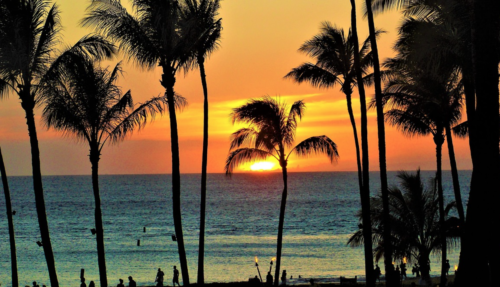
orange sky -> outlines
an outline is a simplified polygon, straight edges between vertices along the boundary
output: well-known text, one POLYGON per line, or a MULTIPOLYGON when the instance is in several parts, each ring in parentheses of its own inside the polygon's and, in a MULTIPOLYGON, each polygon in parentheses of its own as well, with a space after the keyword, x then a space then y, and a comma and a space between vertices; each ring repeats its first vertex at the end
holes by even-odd
MULTIPOLYGON (((306 113, 297 130, 297 143, 310 136, 327 135, 338 145, 340 158, 337 164, 331 165, 325 156, 316 156, 306 159, 290 158, 289 171, 356 171, 354 140, 347 112, 345 98, 338 87, 328 90, 319 90, 306 83, 299 85, 283 78, 291 69, 310 59, 297 52, 301 44, 319 32, 320 22, 329 21, 346 30, 350 25, 350 1, 332 0, 222 0, 220 15, 223 19, 223 30, 220 50, 213 54, 206 64, 210 106, 208 172, 222 173, 229 146, 229 135, 238 128, 232 126, 229 117, 231 109, 244 103, 249 99, 265 95, 276 96, 289 103, 304 98, 306 105, 306 113)), ((128 174, 171 173, 168 115, 165 115, 117 146, 105 146, 99 167, 101 174, 128 174)), ((179 73, 175 91, 188 99, 189 105, 184 111, 178 114, 182 173, 200 173, 201 165, 203 96, 197 69, 186 75, 179 73)), ((0 102, 0 142, 8 175, 31 175, 31 162, 28 135, 23 112, 14 94, 0 102)), ((43 175, 90 174, 87 143, 77 143, 74 139, 61 137, 60 133, 46 130, 37 117, 37 124, 41 153, 42 171, 43 175)), ((435 148, 431 137, 407 138, 390 126, 386 126, 387 136, 387 165, 389 170, 414 169, 435 169, 435 148)), ((161 71, 145 71, 130 65, 124 65, 126 73, 120 83, 124 91, 131 88, 135 103, 141 102, 165 92, 159 83, 161 71)), ((89 1, 59 0, 63 30, 63 42, 71 45, 91 30, 79 28, 79 22, 89 1)), ((378 40, 381 60, 392 55, 391 47, 397 35, 396 29, 401 17, 396 11, 380 15, 375 18, 377 27, 388 31, 378 40)), ((378 170, 376 115, 373 109, 369 114, 370 170, 378 170)), ((454 143, 459 169, 472 169, 467 140, 456 139, 454 143)), ((367 24, 361 13, 362 1, 358 1, 358 27, 361 42, 367 37, 367 24)), ((356 93, 353 100, 355 114, 359 120, 359 101, 356 93)), ((449 169, 447 150, 444 146, 443 168, 449 169)), ((374 91, 368 89, 370 99, 374 91)), ((35 115, 42 114, 40 108, 35 115)), ((128 5, 129 0, 121 0, 128 5)), ((122 55, 115 60, 122 60, 122 55)))

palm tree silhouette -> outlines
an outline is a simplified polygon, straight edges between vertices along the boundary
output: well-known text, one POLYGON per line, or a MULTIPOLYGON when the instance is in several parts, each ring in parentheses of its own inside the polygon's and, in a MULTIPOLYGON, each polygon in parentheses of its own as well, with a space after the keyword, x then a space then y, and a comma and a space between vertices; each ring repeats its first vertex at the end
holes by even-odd
MULTIPOLYGON (((182 25, 181 17, 181 8, 177 0, 156 1, 152 0, 133 0, 133 7, 135 16, 128 13, 119 1, 107 0, 93 0, 89 8, 88 14, 82 22, 82 26, 92 26, 98 31, 119 44, 119 47, 125 51, 129 58, 134 60, 137 64, 145 68, 152 69, 158 66, 162 69, 161 85, 165 88, 168 102, 174 103, 175 99, 174 87, 176 80, 176 72, 187 64, 195 45, 191 34, 195 27, 182 25)), ((172 191, 173 217, 177 241, 182 278, 185 285, 189 285, 189 275, 183 236, 180 195, 181 191, 179 142, 175 104, 171 104, 168 107, 170 122, 170 132, 172 159, 172 191)))
POLYGON ((43 104, 43 87, 48 79, 57 74, 58 66, 67 60, 69 54, 78 54, 102 58, 111 56, 113 49, 112 45, 98 37, 91 36, 83 38, 73 46, 62 53, 57 57, 53 57, 58 41, 58 33, 61 28, 58 9, 56 5, 50 6, 48 1, 38 0, 28 0, 24 1, 1 1, 0 6, 0 65, 0 99, 12 92, 17 95, 25 112, 31 148, 33 182, 36 206, 41 239, 50 279, 51 286, 59 287, 46 213, 40 163, 40 154, 34 114, 34 108, 43 104))
POLYGON ((187 63, 193 66, 198 66, 204 94, 204 114, 203 137, 202 167, 201 180, 200 226, 198 258, 198 277, 197 283, 203 285, 204 283, 204 253, 205 231, 206 195, 207 167, 208 141, 208 91, 205 70, 205 59, 218 48, 222 29, 221 18, 217 19, 220 6, 220 0, 185 0, 185 5, 181 15, 182 19, 186 22, 185 24, 195 29, 190 33, 195 43, 192 61, 187 63))
POLYGON ((4 164, 2 153, 0 147, 0 173, 2 180, 2 182, 5 198, 6 207, 8 223, 10 244, 11 256, 11 269, 12 287, 18 287, 19 285, 17 267, 17 258, 16 251, 15 236, 13 220, 13 215, 16 214, 12 210, 11 200, 6 171, 4 164))
MULTIPOLYGON (((298 50, 316 59, 316 63, 304 63, 287 74, 284 78, 291 78, 300 83, 306 81, 319 88, 329 88, 339 84, 342 92, 346 95, 347 107, 353 131, 355 144, 358 174, 358 181, 362 206, 366 213, 363 225, 371 227, 369 214, 370 206, 368 163, 368 151, 366 121, 366 103, 364 91, 364 87, 359 87, 358 82, 366 73, 366 69, 373 63, 369 51, 369 39, 366 39, 360 50, 356 33, 349 31, 346 39, 344 31, 332 26, 329 22, 323 22, 321 28, 321 33, 304 43, 298 50), (362 118, 362 128, 363 158, 364 162, 362 169, 359 140, 351 101, 351 97, 355 84, 360 92, 360 97, 362 118), (358 52, 359 78, 355 66, 355 52, 358 52)), ((371 232, 365 227, 365 260, 366 274, 370 274, 373 269, 373 259, 371 239, 371 232)))
POLYGON ((306 107, 302 100, 295 102, 287 113, 287 105, 266 95, 263 99, 251 100, 246 104, 233 110, 232 117, 233 124, 238 123, 247 123, 250 127, 240 129, 232 134, 230 150, 225 167, 226 175, 230 176, 236 166, 257 160, 263 160, 269 157, 274 157, 279 163, 282 169, 284 186, 282 196, 279 221, 274 285, 278 287, 279 279, 284 221, 287 195, 287 165, 289 157, 292 153, 298 156, 308 156, 314 153, 324 153, 333 163, 338 157, 337 145, 327 136, 317 136, 306 139, 292 148, 297 124, 297 116, 300 120, 306 107), (286 153, 285 148, 290 148, 290 152, 286 153), (245 145, 250 147, 240 147, 245 145))
MULTIPOLYGON (((53 128, 64 132, 88 143, 90 148, 89 158, 92 170, 92 184, 95 202, 95 222, 98 262, 101 286, 108 287, 107 280, 104 241, 104 232, 101 207, 99 184, 99 162, 102 150, 106 143, 116 143, 125 139, 127 135, 131 134, 136 127, 142 128, 149 117, 153 118, 158 113, 163 113, 164 107, 167 103, 166 97, 156 97, 134 109, 131 90, 122 95, 120 87, 115 84, 122 71, 120 62, 111 70, 100 68, 95 61, 79 57, 75 57, 72 62, 65 64, 63 76, 51 80, 46 89, 47 99, 42 118, 48 128, 53 128)), ((175 104, 182 103, 178 99, 175 104)))
MULTIPOLYGON (((419 169, 415 173, 399 172, 397 176, 400 181, 400 187, 394 186, 389 189, 389 200, 391 208, 391 243, 394 247, 392 251, 395 260, 402 260, 406 257, 410 263, 417 262, 421 268, 423 279, 430 283, 429 268, 430 256, 431 252, 440 252, 442 248, 442 234, 444 233, 449 244, 455 244, 459 238, 459 233, 455 227, 458 219, 448 214, 455 208, 454 202, 448 203, 445 209, 446 223, 444 232, 439 223, 440 219, 439 208, 440 203, 438 197, 434 178, 430 180, 430 188, 426 188, 422 180, 419 169)), ((385 254, 383 239, 383 205, 380 193, 377 197, 372 198, 372 229, 374 233, 374 241, 378 246, 375 251, 377 261, 385 254)), ((362 230, 363 226, 352 235, 348 241, 348 245, 355 247, 363 244, 362 230)), ((357 213, 361 220, 361 211, 357 213)))
MULTIPOLYGON (((356 125, 352 107, 351 97, 353 89, 356 84, 356 78, 353 60, 354 56, 354 46, 352 33, 350 29, 346 38, 344 31, 333 26, 328 21, 321 24, 321 33, 315 36, 310 40, 306 41, 298 50, 315 59, 316 63, 305 63, 291 70, 284 78, 290 78, 299 83, 306 82, 311 83, 314 87, 325 88, 333 87, 338 84, 346 97, 348 112, 354 135, 358 173, 358 180, 360 191, 362 187, 362 174, 360 149, 356 125)), ((369 53, 369 39, 367 39, 359 52, 361 69, 364 75, 367 69, 371 64, 371 59, 369 53)))
MULTIPOLYGON (((381 190, 384 209, 383 211, 384 217, 384 241, 386 253, 385 252, 384 263, 386 274, 386 281, 388 286, 393 286, 398 279, 393 276, 391 252, 392 247, 389 240, 391 229, 389 217, 388 182, 387 182, 386 149, 384 118, 382 99, 381 74, 377 43, 376 40, 376 32, 372 7, 372 0, 365 0, 366 13, 368 20, 370 44, 373 55, 373 81, 375 90, 375 94, 377 117, 378 143, 380 172, 381 190)), ((375 282, 374 277, 367 281, 369 286, 374 286, 375 282)))
MULTIPOLYGON (((432 134, 436 149, 437 172, 436 177, 438 188, 440 223, 444 227, 444 205, 442 181, 442 148, 445 138, 444 133, 449 130, 451 126, 457 124, 461 118, 461 101, 462 85, 458 84, 458 75, 454 73, 447 73, 443 72, 438 75, 428 71, 412 69, 408 66, 405 71, 396 75, 388 82, 384 91, 384 101, 388 101, 394 108, 386 112, 387 121, 396 126, 407 136, 432 134)), ((445 264, 446 260, 446 240, 442 236, 442 260, 441 283, 446 284, 445 264)), ((440 229, 444 232, 444 228, 440 229)))

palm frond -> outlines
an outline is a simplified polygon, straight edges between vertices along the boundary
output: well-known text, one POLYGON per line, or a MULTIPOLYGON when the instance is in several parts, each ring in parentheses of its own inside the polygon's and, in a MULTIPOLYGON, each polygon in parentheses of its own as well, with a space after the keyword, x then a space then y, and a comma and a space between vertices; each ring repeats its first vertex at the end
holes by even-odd
POLYGON ((342 84, 341 80, 338 77, 327 70, 320 67, 311 63, 305 63, 300 66, 291 70, 284 78, 292 79, 299 83, 305 82, 309 82, 312 86, 320 88, 329 88, 334 86, 338 83, 342 84))
POLYGON ((250 146, 251 144, 255 142, 255 138, 257 137, 258 133, 255 129, 251 128, 242 128, 235 132, 231 135, 231 139, 230 150, 237 148, 245 144, 250 146))
POLYGON ((339 156, 336 145, 329 137, 325 136, 318 136, 314 137, 311 137, 303 141, 293 148, 289 155, 288 154, 287 159, 292 152, 298 156, 305 157, 309 156, 314 153, 319 154, 321 153, 326 154, 329 159, 332 163, 336 161, 339 156))
POLYGON ((226 160, 225 170, 226 176, 231 176, 234 169, 238 166, 242 164, 266 159, 270 154, 266 151, 254 148, 241 148, 234 151, 229 154, 226 160))
POLYGON ((141 104, 129 114, 119 122, 119 123, 113 130, 109 132, 109 138, 112 144, 123 140, 126 136, 131 134, 136 127, 139 130, 144 127, 148 120, 153 121, 158 113, 161 116, 166 109, 166 105, 168 104, 167 98, 164 94, 164 96, 153 97, 153 98, 141 104))
POLYGON ((465 121, 453 127, 452 130, 454 135, 460 138, 464 138, 468 136, 468 121, 465 121))

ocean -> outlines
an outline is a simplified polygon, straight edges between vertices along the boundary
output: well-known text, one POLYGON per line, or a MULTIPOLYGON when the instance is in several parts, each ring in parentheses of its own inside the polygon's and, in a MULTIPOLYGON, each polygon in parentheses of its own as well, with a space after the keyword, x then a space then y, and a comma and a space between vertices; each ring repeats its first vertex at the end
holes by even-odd
MULTIPOLYGON (((320 282, 336 282, 340 276, 357 277, 364 281, 364 264, 363 247, 353 248, 346 246, 347 240, 358 227, 358 218, 354 215, 360 208, 360 203, 356 172, 320 172, 316 173, 290 173, 283 242, 282 269, 286 269, 290 284, 305 283, 311 277, 320 282)), ((235 174, 229 179, 223 174, 209 174, 207 186, 206 236, 205 253, 205 282, 224 282, 245 281, 258 274, 254 260, 257 255, 262 278, 269 272, 271 258, 276 255, 276 240, 281 196, 283 184, 281 174, 277 172, 235 174)), ((171 200, 171 175, 101 175, 100 186, 104 227, 108 284, 113 287, 121 277, 127 283, 127 276, 133 276, 139 285, 153 285, 158 267, 166 273, 165 284, 172 285, 173 265, 179 266, 177 243, 171 240, 174 233, 171 200)), ((60 286, 79 286, 80 269, 84 268, 87 285, 92 279, 99 287, 96 241, 90 230, 94 227, 94 201, 90 176, 43 176, 48 221, 60 286)), ((13 208, 16 212, 14 220, 20 286, 31 285, 32 280, 50 286, 43 250, 36 243, 40 238, 31 177, 8 177, 13 208)), ((195 283, 197 275, 200 187, 200 174, 185 174, 181 176, 182 188, 182 217, 190 280, 195 283)), ((11 287, 10 247, 4 194, 0 198, 0 286, 11 287)), ((471 171, 459 171, 464 207, 467 202, 471 171)), ((450 171, 444 171, 443 179, 446 202, 454 200, 450 171)), ((371 195, 377 194, 379 189, 379 173, 371 172, 371 195)), ((440 255, 432 255, 431 260, 431 275, 439 275, 440 255)), ((458 248, 454 247, 448 252, 451 266, 458 264, 458 248)), ((389 172, 389 185, 397 184, 396 172, 389 172)), ((435 172, 422 171, 423 178, 430 178, 435 172)))

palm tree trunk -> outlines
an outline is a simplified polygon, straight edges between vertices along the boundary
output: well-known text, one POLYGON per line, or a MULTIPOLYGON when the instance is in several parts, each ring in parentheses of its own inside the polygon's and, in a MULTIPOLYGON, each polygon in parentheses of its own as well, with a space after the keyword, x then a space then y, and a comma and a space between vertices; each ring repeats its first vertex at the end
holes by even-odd
POLYGON ((436 149, 437 171, 436 176, 438 187, 438 195, 439 213, 439 217, 441 248, 442 257, 441 268, 441 273, 440 286, 446 286, 446 269, 445 267, 447 255, 446 239, 445 228, 444 203, 443 193, 442 178, 442 146, 444 142, 444 136, 438 132, 438 134, 434 135, 434 140, 436 144, 436 149))
POLYGON ((198 63, 200 71, 200 75, 202 83, 204 95, 204 110, 203 143, 202 163, 201 186, 200 220, 199 243, 198 260, 198 278, 197 282, 199 286, 204 284, 204 255, 205 233, 206 193, 207 169, 208 138, 208 94, 205 71, 204 62, 204 57, 198 57, 198 63))
POLYGON ((95 205, 95 216, 96 238, 97 248, 98 262, 100 281, 100 287, 108 287, 107 277, 107 273, 105 256, 104 237, 104 233, 102 217, 101 204, 99 186, 98 172, 99 164, 100 157, 99 146, 95 144, 91 144, 90 155, 90 160, 92 167, 92 183, 94 195, 95 205))
POLYGON ((166 89, 170 122, 171 147, 172 159, 172 193, 173 215, 174 225, 178 248, 179 258, 181 269, 183 284, 184 286, 189 285, 189 275, 186 255, 183 236, 181 206, 181 197, 180 162, 177 124, 174 95, 175 95, 174 89, 175 81, 175 71, 169 65, 164 65, 161 83, 166 89))
POLYGON ((385 130, 382 97, 381 82, 380 65, 378 55, 378 51, 376 39, 374 19, 371 0, 365 0, 368 19, 370 39, 373 56, 374 80, 377 116, 378 138, 380 172, 381 184, 381 190, 383 205, 383 226, 384 258, 384 262, 386 274, 386 282, 389 281, 388 286, 392 286, 392 253, 391 230, 389 218, 389 210, 388 187, 387 178, 386 155, 385 130))
POLYGON ((361 162, 360 149, 358 137, 356 124, 353 112, 351 98, 351 92, 345 92, 347 102, 347 106, 350 120, 352 127, 354 136, 356 152, 356 158, 358 174, 358 181, 360 192, 361 192, 363 185, 361 162))
POLYGON ((11 269, 12 283, 12 287, 18 287, 19 285, 18 281, 17 262, 15 236, 13 220, 13 213, 11 203, 10 192, 8 184, 7 177, 2 154, 1 149, 0 150, 0 172, 2 179, 3 186, 5 198, 6 207, 8 223, 9 234, 11 254, 11 269))
POLYGON ((360 99, 361 113, 361 135, 363 158, 363 166, 362 170, 363 174, 362 183, 362 187, 360 191, 360 195, 362 208, 363 232, 365 260, 365 267, 366 281, 368 286, 375 286, 375 277, 373 273, 373 262, 372 239, 371 235, 372 231, 371 227, 370 208, 369 172, 368 142, 367 119, 366 99, 362 75, 360 67, 359 46, 357 31, 355 0, 351 0, 351 23, 352 35, 354 42, 354 62, 360 99))
POLYGON ((465 216, 461 196, 460 189, 460 185, 458 175, 457 167, 454 150, 452 135, 450 126, 446 124, 446 139, 447 143, 450 162, 452 176, 455 199, 457 205, 457 209, 459 216, 460 222, 460 226, 463 228, 465 220, 465 216))
POLYGON ((282 243, 283 235, 284 221, 286 204, 287 196, 287 169, 286 162, 282 159, 281 163, 284 187, 283 190, 281 204, 280 209, 279 222, 277 242, 277 253, 276 257, 275 276, 274 286, 279 286, 281 258, 282 250, 282 243))
POLYGON ((500 3, 495 0, 469 0, 472 24, 471 34, 473 71, 476 94, 474 116, 474 123, 469 125, 470 132, 469 137, 473 162, 473 170, 466 218, 465 231, 461 244, 462 248, 456 281, 458 286, 494 286, 493 279, 496 271, 500 269, 500 247, 496 239, 496 229, 491 227, 491 222, 500 222, 500 212, 497 205, 500 200, 500 164, 498 159, 499 151, 498 141, 499 137, 498 125, 499 117, 498 60, 499 62, 498 47, 499 19, 500 3), (485 236, 476 236, 481 233, 485 236), (479 279, 477 274, 482 274, 479 279))
POLYGON ((46 212, 42 181, 40 161, 40 155, 33 110, 34 106, 34 103, 28 103, 23 100, 22 105, 26 114, 26 119, 30 140, 32 160, 32 169, 34 189, 37 214, 44 253, 48 269, 51 287, 59 287, 53 252, 51 242, 46 212))

